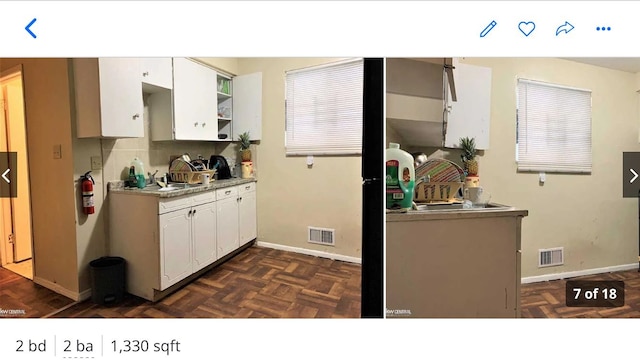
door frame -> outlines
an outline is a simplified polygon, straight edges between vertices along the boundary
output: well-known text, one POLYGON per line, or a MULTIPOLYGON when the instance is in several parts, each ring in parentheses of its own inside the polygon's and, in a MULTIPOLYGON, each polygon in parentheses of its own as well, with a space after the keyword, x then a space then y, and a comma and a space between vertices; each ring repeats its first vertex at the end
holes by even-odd
MULTIPOLYGON (((11 257, 11 262, 13 263, 15 256, 13 245, 9 243, 9 234, 14 232, 14 215, 12 211, 13 207, 13 198, 0 198, 0 206, 3 208, 0 214, 2 222, 0 228, 0 236, 3 236, 0 240, 0 267, 9 263, 9 257, 11 257), (8 217, 12 225, 8 228, 4 222, 8 217), (7 210, 10 214, 7 216, 7 210), (6 233, 9 228, 10 232, 6 233)), ((27 118, 26 107, 26 100, 24 74, 24 69, 23 64, 19 64, 0 72, 0 84, 14 77, 20 77, 21 86, 23 98, 22 104, 24 117, 25 137, 25 156, 27 160, 27 172, 29 172, 28 137, 26 118, 27 118)), ((8 137, 9 127, 7 124, 8 119, 4 115, 4 108, 3 111, 2 119, 6 133, 4 139, 0 139, 8 152, 9 144, 8 137)), ((33 222, 30 220, 31 236, 29 240, 31 243, 31 254, 32 264, 35 264, 35 257, 33 231, 33 222)), ((29 216, 32 221, 32 204, 30 183, 27 178, 27 183, 29 198, 29 216)), ((35 276, 35 266, 32 267, 32 275, 35 276)))

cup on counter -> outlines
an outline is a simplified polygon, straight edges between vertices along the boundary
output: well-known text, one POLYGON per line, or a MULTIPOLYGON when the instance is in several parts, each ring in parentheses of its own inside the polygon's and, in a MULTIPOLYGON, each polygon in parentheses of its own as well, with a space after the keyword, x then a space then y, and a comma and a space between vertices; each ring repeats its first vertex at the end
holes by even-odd
POLYGON ((201 177, 202 181, 202 185, 208 185, 210 182, 210 175, 208 174, 202 174, 201 177))

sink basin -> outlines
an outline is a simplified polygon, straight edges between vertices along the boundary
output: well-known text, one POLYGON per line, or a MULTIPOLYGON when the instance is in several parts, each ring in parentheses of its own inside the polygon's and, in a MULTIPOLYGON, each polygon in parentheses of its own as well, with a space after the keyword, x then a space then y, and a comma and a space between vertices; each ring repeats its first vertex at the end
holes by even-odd
POLYGON ((157 185, 151 185, 146 187, 141 191, 168 191, 184 189, 191 188, 199 185, 195 184, 186 184, 176 183, 174 184, 170 184, 166 186, 168 187, 162 188, 157 185))
POLYGON ((463 208, 462 204, 440 205, 418 205, 418 209, 411 211, 441 212, 464 211, 494 210, 505 209, 509 208, 509 206, 493 203, 489 203, 483 206, 475 206, 471 208, 463 208))

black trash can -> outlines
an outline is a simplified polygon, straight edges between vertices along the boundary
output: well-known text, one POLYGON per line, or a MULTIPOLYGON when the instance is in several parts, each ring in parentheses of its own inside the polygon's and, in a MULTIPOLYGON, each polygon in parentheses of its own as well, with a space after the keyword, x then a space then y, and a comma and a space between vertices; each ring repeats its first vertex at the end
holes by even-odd
POLYGON ((92 301, 101 305, 109 305, 116 304, 122 301, 125 290, 125 267, 126 263, 124 259, 120 257, 102 257, 90 262, 92 294, 92 301))

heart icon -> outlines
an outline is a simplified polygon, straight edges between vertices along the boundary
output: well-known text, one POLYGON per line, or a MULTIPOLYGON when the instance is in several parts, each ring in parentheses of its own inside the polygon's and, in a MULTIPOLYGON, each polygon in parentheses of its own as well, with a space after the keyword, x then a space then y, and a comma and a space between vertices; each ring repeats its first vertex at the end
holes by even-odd
POLYGON ((534 22, 526 22, 522 21, 524 22, 520 22, 518 26, 519 30, 526 36, 528 36, 534 31, 535 27, 535 26, 534 22))

